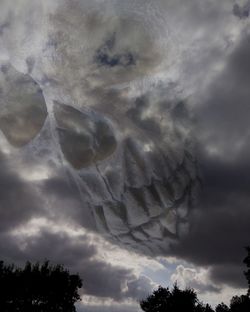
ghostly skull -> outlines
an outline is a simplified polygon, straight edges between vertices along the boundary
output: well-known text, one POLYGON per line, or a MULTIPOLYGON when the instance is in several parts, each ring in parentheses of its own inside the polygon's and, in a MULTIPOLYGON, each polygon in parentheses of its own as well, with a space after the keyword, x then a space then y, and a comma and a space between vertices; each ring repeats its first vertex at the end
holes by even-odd
MULTIPOLYGON (((188 229, 188 215, 196 197, 198 182, 191 131, 191 120, 183 102, 176 96, 174 84, 152 78, 169 67, 171 44, 166 48, 160 39, 164 34, 158 31, 152 15, 161 14, 152 7, 150 14, 145 14, 140 6, 129 8, 121 4, 114 6, 111 13, 107 2, 99 2, 98 11, 89 1, 65 1, 59 5, 46 10, 43 17, 46 22, 44 28, 31 30, 29 36, 35 40, 41 35, 37 49, 29 50, 26 42, 22 41, 22 53, 14 53, 20 43, 13 32, 14 26, 4 32, 3 39, 10 56, 10 61, 19 71, 9 64, 1 67, 1 99, 0 128, 10 145, 22 149, 32 145, 34 150, 47 149, 48 158, 57 157, 61 160, 79 191, 82 199, 83 209, 90 209, 99 231, 125 245, 147 253, 161 253, 167 250, 170 243, 180 238, 188 229), (54 143, 47 145, 48 140, 54 143), (57 151, 52 153, 52 148, 57 151)), ((23 20, 23 36, 27 35, 27 21, 23 20)), ((35 19, 39 4, 30 17, 35 19)))

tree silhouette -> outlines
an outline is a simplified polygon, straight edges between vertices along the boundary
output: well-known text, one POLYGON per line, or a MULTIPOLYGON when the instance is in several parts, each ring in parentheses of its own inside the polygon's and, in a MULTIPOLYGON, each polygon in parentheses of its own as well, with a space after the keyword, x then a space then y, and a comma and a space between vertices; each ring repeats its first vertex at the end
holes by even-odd
POLYGON ((246 278, 248 282, 248 295, 250 295, 250 248, 249 246, 245 248, 247 252, 247 256, 246 257, 243 261, 246 265, 248 269, 248 270, 244 272, 246 278))
POLYGON ((250 247, 246 247, 247 255, 245 259, 243 261, 246 265, 248 269, 248 270, 243 272, 248 282, 248 291, 246 295, 237 296, 233 296, 230 302, 230 307, 228 307, 223 303, 219 304, 216 308, 216 312, 250 312, 250 247))
POLYGON ((223 303, 218 304, 216 307, 216 312, 229 312, 230 310, 228 306, 222 302, 223 303))
POLYGON ((240 296, 235 296, 231 299, 230 306, 230 312, 249 312, 250 310, 250 299, 248 295, 242 295, 240 296))
POLYGON ((78 292, 78 288, 81 288, 82 284, 80 277, 77 275, 73 275, 61 265, 50 265, 49 261, 46 261, 42 264, 37 263, 33 265, 28 261, 23 269, 17 268, 12 265, 5 265, 3 261, 0 261, 0 312, 30 312, 76 312, 74 305, 80 298, 78 292))
POLYGON ((170 288, 164 288, 160 286, 158 289, 153 292, 153 294, 148 297, 140 302, 140 305, 143 311, 148 312, 158 312, 166 310, 169 306, 169 302, 171 297, 171 293, 169 289, 170 288))
MULTIPOLYGON (((161 286, 145 299, 140 302, 141 309, 146 312, 214 312, 210 305, 207 304, 205 305, 197 299, 197 295, 193 289, 180 290, 176 283, 171 291, 169 288, 163 288, 161 286)), ((215 311, 218 312, 250 312, 250 247, 246 247, 247 255, 243 261, 246 265, 248 269, 244 274, 248 282, 248 291, 246 295, 236 296, 232 297, 229 307, 223 303, 217 304, 215 311)))
POLYGON ((189 289, 181 290, 176 283, 171 291, 169 288, 164 288, 160 286, 157 290, 154 291, 153 294, 149 296, 144 300, 140 302, 141 309, 146 312, 206 312, 213 312, 212 308, 208 305, 204 305, 197 299, 197 295, 193 289, 189 289))

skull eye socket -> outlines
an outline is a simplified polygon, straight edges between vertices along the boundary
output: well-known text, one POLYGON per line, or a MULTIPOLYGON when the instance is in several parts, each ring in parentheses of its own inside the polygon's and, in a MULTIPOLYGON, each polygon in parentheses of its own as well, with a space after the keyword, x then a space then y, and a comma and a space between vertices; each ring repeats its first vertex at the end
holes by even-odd
POLYGON ((117 143, 114 134, 113 130, 108 122, 95 114, 89 114, 81 112, 74 108, 63 104, 55 103, 54 108, 55 118, 57 123, 59 136, 60 145, 63 153, 68 162, 76 169, 80 169, 94 164, 98 161, 104 160, 108 157, 115 151, 117 143))
POLYGON ((2 98, 1 100, 2 108, 0 112, 0 129, 3 133, 10 144, 15 147, 21 147, 29 143, 33 139, 35 138, 42 128, 47 116, 47 110, 45 100, 42 92, 37 83, 29 76, 18 72, 12 66, 5 66, 1 72, 3 77, 1 88, 2 90, 2 98))

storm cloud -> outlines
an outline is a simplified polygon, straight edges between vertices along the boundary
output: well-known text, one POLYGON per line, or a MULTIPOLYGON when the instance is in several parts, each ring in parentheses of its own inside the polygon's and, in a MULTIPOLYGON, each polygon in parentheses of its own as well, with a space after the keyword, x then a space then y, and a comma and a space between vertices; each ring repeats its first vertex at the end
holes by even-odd
POLYGON ((246 287, 243 272, 244 247, 249 244, 249 219, 250 215, 249 204, 249 134, 249 119, 250 115, 249 100, 249 62, 248 58, 249 52, 249 37, 247 33, 243 33, 239 43, 228 57, 223 71, 210 85, 205 96, 205 101, 197 112, 200 126, 199 131, 199 159, 203 176, 203 189, 200 200, 199 213, 195 216, 193 221, 194 227, 188 238, 177 249, 178 254, 199 265, 211 266, 211 277, 218 282, 227 283, 239 287, 246 287))
POLYGON ((194 287, 201 294, 214 294, 229 286, 235 289, 247 287, 243 274, 244 247, 249 245, 250 230, 249 125, 250 114, 249 97, 250 67, 249 2, 181 0, 155 1, 111 1, 65 0, 60 2, 19 0, 14 3, 2 0, 0 19, 0 96, 0 254, 2 259, 22 265, 26 260, 40 261, 46 258, 63 264, 71 270, 80 274, 83 280, 83 302, 78 311, 138 311, 138 300, 148 295, 156 285, 158 270, 165 270, 167 284, 179 279, 186 286, 194 287), (153 262, 156 268, 149 268, 153 262))

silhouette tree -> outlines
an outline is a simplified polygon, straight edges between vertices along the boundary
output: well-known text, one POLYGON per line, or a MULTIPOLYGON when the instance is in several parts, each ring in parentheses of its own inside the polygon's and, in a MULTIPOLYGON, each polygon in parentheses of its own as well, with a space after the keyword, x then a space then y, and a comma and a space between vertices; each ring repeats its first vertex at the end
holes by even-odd
POLYGON ((231 299, 230 306, 230 312, 249 312, 250 310, 250 299, 248 295, 242 295, 240 296, 235 296, 231 299))
POLYGON ((214 312, 214 311, 209 304, 204 305, 203 303, 199 302, 197 302, 199 303, 195 306, 193 311, 196 312, 214 312))
POLYGON ((197 299, 197 295, 193 289, 189 289, 181 290, 176 283, 171 291, 169 288, 164 288, 160 286, 157 290, 154 291, 152 295, 148 296, 144 301, 143 299, 140 303, 141 309, 146 312, 206 312, 213 312, 212 308, 208 305, 204 305, 197 299))
MULTIPOLYGON (((202 311, 207 312, 214 312, 214 311, 210 305, 208 304, 207 304, 204 306, 204 310, 202 311)), ((195 311, 196 311, 196 310, 195 309, 195 311)))
POLYGON ((168 309, 168 308, 170 304, 169 302, 171 297, 171 293, 169 289, 170 288, 164 288, 160 286, 158 289, 153 292, 153 294, 148 297, 140 302, 140 305, 143 311, 148 312, 160 312, 168 309))
POLYGON ((78 292, 78 288, 81 288, 82 284, 80 277, 77 275, 73 275, 61 265, 50 265, 48 260, 41 264, 37 263, 33 265, 28 261, 23 269, 17 268, 12 265, 5 265, 3 261, 0 261, 0 312, 30 312, 28 311, 36 312, 76 312, 74 305, 80 298, 78 292))
POLYGON ((216 312, 229 312, 230 310, 228 306, 222 302, 223 303, 218 304, 216 307, 216 312))
POLYGON ((232 297, 231 301, 230 302, 230 307, 227 306, 223 303, 219 304, 216 308, 216 312, 250 312, 250 247, 246 247, 247 255, 245 259, 243 261, 246 265, 248 269, 248 270, 243 272, 248 282, 248 291, 246 295, 236 296, 232 297))
POLYGON ((248 269, 248 270, 244 272, 246 278, 248 282, 248 295, 250 295, 250 248, 249 246, 245 248, 247 252, 247 256, 246 257, 243 261, 246 265, 248 269))
MULTIPOLYGON (((180 290, 176 284, 171 291, 167 288, 160 287, 144 300, 140 302, 141 309, 146 312, 214 312, 210 305, 206 304, 206 305, 199 301, 195 292, 191 289, 180 290)), ((246 295, 236 296, 232 297, 229 307, 223 303, 217 304, 215 311, 218 312, 250 312, 250 247, 246 247, 247 255, 243 261, 246 265, 248 269, 244 274, 248 282, 248 291, 246 295)))

